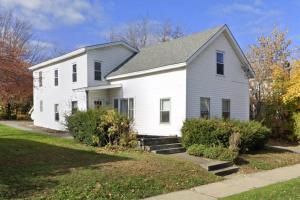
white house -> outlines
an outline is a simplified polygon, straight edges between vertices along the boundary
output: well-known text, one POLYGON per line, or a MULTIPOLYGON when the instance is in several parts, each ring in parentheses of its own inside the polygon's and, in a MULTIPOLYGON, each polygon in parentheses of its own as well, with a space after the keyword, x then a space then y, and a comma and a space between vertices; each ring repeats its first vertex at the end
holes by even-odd
POLYGON ((227 26, 223 25, 206 31, 138 50, 123 42, 115 42, 85 47, 36 65, 29 68, 33 71, 34 83, 34 109, 32 116, 35 125, 48 128, 60 130, 64 130, 64 116, 71 114, 73 109, 84 110, 101 106, 110 106, 134 119, 134 126, 140 135, 179 135, 183 122, 187 118, 212 117, 220 117, 249 120, 249 92, 248 79, 255 76, 245 56, 227 26))

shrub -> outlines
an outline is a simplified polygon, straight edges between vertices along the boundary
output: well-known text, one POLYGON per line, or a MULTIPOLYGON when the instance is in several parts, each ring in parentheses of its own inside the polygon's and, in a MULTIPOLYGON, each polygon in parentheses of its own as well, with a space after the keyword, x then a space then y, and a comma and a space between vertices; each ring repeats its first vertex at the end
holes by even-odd
POLYGON ((132 121, 112 109, 90 109, 87 111, 79 111, 74 114, 70 116, 66 117, 66 124, 67 128, 74 138, 75 139, 88 145, 97 146, 104 146, 109 144, 110 146, 114 145, 133 146, 136 140, 131 129, 131 125, 132 121))
POLYGON ((261 123, 254 121, 245 122, 234 120, 203 119, 190 119, 185 121, 182 130, 182 141, 183 145, 187 148, 194 144, 201 144, 207 146, 216 146, 229 147, 229 139, 233 133, 240 133, 240 144, 239 148, 241 152, 246 152, 256 150, 263 148, 267 141, 270 135, 270 130, 267 128, 261 125, 261 123))
POLYGON ((293 114, 294 126, 294 136, 295 140, 300 141, 300 113, 295 113, 293 114))
POLYGON ((222 121, 215 119, 190 119, 185 121, 183 126, 181 130, 182 134, 182 142, 185 147, 188 147, 194 144, 213 145, 220 145, 226 147, 228 146, 228 141, 231 134, 231 128, 227 125, 226 121, 222 121))
POLYGON ((238 154, 239 153, 220 146, 217 146, 211 147, 199 144, 195 144, 191 146, 187 150, 190 155, 198 156, 202 156, 207 158, 220 160, 225 161, 233 161, 237 158, 238 154))
POLYGON ((260 123, 255 121, 244 122, 238 121, 231 121, 234 133, 235 132, 239 132, 241 136, 241 140, 240 151, 245 153, 246 152, 252 151, 259 150, 263 148, 267 142, 271 134, 271 131, 260 123))

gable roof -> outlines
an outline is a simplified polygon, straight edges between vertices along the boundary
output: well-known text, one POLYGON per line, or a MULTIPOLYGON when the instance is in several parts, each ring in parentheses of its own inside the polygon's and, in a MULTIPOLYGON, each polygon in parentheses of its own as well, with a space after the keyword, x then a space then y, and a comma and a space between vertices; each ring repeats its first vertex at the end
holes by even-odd
POLYGON ((246 58, 241 49, 234 38, 227 25, 223 25, 205 31, 177 39, 162 43, 152 46, 140 49, 138 53, 125 63, 118 67, 106 76, 108 80, 136 75, 144 74, 144 72, 154 72, 172 68, 173 67, 181 67, 186 66, 186 64, 192 61, 194 57, 195 57, 219 35, 225 31, 229 37, 229 39, 241 61, 242 61, 245 66, 244 72, 246 70, 250 77, 254 77, 254 73, 249 63, 246 58))
POLYGON ((42 68, 51 64, 53 64, 61 61, 66 60, 73 57, 86 53, 87 51, 101 48, 113 46, 122 46, 136 53, 138 50, 127 43, 123 41, 117 41, 115 42, 111 42, 107 43, 99 44, 88 46, 83 47, 78 49, 62 55, 51 59, 40 63, 33 66, 29 67, 30 70, 34 70, 42 68))

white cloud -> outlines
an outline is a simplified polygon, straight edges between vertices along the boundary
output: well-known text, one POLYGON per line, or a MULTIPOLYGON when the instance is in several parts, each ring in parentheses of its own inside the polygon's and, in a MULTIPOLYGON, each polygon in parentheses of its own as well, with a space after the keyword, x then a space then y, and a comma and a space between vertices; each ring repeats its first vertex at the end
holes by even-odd
POLYGON ((74 0, 0 0, 0 8, 3 10, 14 10, 16 15, 21 18, 28 21, 37 29, 49 29, 59 24, 70 25, 76 24, 84 22, 88 20, 100 20, 102 16, 103 10, 100 4, 99 0, 94 1, 78 0, 72 1, 74 0))

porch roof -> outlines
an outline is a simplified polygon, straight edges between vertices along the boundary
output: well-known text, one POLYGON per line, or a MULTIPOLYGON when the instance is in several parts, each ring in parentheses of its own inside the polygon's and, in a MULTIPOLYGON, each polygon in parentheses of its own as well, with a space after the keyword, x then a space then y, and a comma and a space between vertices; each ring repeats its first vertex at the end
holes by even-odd
POLYGON ((108 85, 103 85, 97 86, 87 87, 75 89, 73 90, 77 91, 88 91, 103 90, 117 88, 121 88, 122 86, 122 84, 110 84, 108 85))

